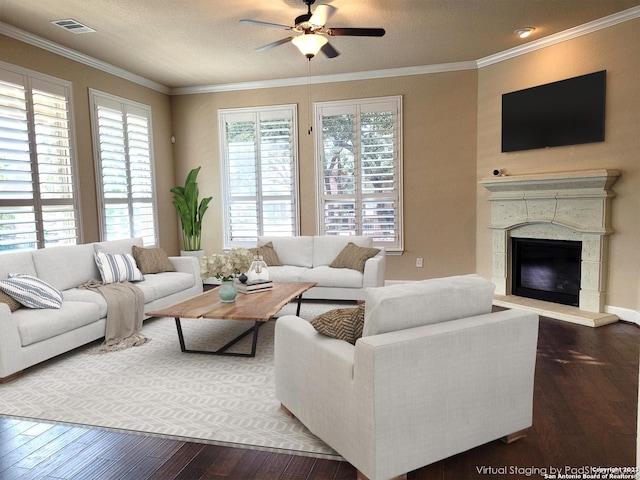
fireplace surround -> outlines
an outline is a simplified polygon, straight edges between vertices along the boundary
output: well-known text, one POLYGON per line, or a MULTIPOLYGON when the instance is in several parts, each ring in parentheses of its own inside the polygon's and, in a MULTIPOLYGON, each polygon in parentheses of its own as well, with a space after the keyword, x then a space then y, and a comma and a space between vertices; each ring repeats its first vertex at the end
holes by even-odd
POLYGON ((601 169, 597 170, 491 177, 480 182, 489 192, 489 201, 491 205, 492 255, 493 270, 492 279, 496 286, 496 304, 528 308, 551 317, 592 326, 598 326, 617 321, 617 316, 604 313, 607 284, 608 256, 608 238, 613 232, 611 225, 611 200, 615 195, 611 188, 621 173, 616 170, 601 169), (513 295, 511 272, 512 238, 561 240, 581 242, 580 285, 577 307, 526 299, 513 295))

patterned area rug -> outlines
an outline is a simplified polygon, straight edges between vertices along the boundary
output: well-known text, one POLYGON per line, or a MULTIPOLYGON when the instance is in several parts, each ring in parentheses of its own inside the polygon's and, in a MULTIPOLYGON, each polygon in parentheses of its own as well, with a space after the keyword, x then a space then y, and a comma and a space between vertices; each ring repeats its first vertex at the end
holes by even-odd
MULTIPOLYGON (((261 326, 255 358, 231 357, 182 353, 179 347, 174 318, 147 319, 142 332, 152 340, 145 345, 102 355, 90 355, 85 352, 98 344, 91 344, 30 369, 17 379, 0 387, 0 414, 49 421, 94 426, 212 443, 278 450, 332 458, 340 456, 309 432, 301 423, 282 412, 275 396, 273 349, 274 320, 261 326)), ((251 325, 245 322, 198 320, 186 320, 181 321, 188 349, 217 349, 251 325)), ((300 316, 309 319, 324 311, 346 306, 326 303, 303 303, 300 316)), ((233 347, 231 351, 246 351, 250 349, 251 334, 233 347)), ((295 313, 295 305, 289 304, 278 315, 295 313)))

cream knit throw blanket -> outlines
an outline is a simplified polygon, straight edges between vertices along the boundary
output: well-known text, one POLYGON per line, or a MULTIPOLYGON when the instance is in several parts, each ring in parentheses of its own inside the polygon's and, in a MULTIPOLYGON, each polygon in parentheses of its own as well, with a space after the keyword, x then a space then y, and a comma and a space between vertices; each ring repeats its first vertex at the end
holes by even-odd
POLYGON ((150 340, 141 333, 144 314, 144 294, 137 286, 128 282, 121 282, 104 284, 96 279, 78 287, 99 292, 104 298, 108 307, 106 323, 105 341, 101 346, 88 352, 96 354, 121 350, 146 343, 150 340))

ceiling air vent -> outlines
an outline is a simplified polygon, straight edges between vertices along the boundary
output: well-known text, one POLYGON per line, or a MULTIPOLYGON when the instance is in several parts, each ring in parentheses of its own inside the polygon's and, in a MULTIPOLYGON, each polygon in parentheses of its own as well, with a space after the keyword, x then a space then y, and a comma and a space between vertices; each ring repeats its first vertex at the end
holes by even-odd
POLYGON ((67 30, 75 34, 78 34, 95 32, 96 30, 93 29, 73 19, 65 19, 61 20, 50 21, 51 23, 67 30))

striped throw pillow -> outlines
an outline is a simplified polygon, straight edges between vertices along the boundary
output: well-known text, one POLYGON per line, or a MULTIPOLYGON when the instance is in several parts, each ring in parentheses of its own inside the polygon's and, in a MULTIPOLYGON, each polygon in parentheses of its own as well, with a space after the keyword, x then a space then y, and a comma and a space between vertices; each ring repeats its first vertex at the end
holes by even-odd
POLYGON ((45 309, 50 308, 59 309, 62 305, 62 296, 61 292, 51 285, 36 277, 24 274, 10 274, 8 279, 0 280, 0 290, 16 300, 28 308, 45 309))
POLYGON ((131 254, 108 254, 96 251, 95 256, 96 263, 98 267, 104 284, 127 281, 139 281, 144 280, 143 274, 138 268, 134 258, 131 254))

